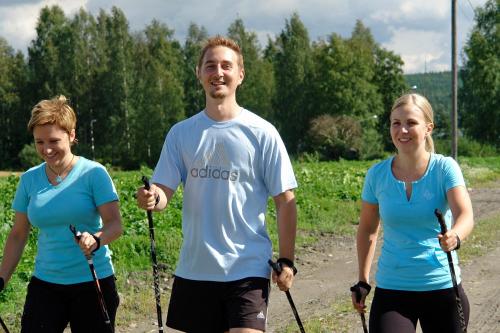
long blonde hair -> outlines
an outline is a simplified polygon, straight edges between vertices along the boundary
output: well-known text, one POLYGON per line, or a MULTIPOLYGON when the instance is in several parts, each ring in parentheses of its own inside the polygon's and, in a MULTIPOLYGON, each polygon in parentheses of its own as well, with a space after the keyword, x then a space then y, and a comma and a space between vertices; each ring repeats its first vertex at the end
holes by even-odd
MULTIPOLYGON (((396 109, 402 106, 413 105, 417 107, 423 113, 426 124, 434 124, 434 115, 432 107, 428 100, 423 96, 419 94, 413 93, 409 93, 403 95, 396 100, 393 105, 391 109, 391 114, 396 109)), ((434 144, 433 139, 430 133, 425 137, 425 147, 426 151, 433 153, 435 152, 434 144)))

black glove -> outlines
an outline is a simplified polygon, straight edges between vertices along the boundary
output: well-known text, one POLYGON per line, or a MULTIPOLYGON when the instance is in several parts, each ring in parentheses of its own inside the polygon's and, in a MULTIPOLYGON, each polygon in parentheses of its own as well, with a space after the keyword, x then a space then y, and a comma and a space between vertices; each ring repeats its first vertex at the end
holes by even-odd
POLYGON ((1 292, 4 288, 4 280, 1 276, 0 278, 0 290, 1 292))
POLYGON ((350 291, 355 293, 357 302, 359 302, 361 299, 363 292, 362 294, 362 290, 364 290, 366 291, 366 295, 368 295, 371 289, 371 287, 368 283, 361 281, 359 281, 359 282, 351 287, 350 286, 350 291))

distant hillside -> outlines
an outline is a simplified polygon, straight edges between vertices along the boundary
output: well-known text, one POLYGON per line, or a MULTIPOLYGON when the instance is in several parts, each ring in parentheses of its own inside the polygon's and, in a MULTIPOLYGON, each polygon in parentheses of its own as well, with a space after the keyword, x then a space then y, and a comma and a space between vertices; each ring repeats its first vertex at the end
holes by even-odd
POLYGON ((445 72, 426 73, 414 74, 405 75, 406 81, 410 87, 416 86, 415 91, 427 97, 433 108, 435 115, 436 130, 435 134, 438 136, 443 135, 443 133, 449 133, 451 108, 451 71, 445 72))

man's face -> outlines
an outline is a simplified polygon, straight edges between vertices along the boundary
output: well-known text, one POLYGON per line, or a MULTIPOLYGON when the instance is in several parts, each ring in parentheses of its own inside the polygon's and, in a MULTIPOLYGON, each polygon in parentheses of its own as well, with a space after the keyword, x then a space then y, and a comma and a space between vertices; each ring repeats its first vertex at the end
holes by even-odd
POLYGON ((204 56, 202 63, 201 68, 198 68, 198 77, 207 95, 215 99, 222 99, 228 96, 236 95, 235 94, 237 87, 241 84, 244 77, 244 71, 238 64, 238 54, 230 48, 223 46, 217 46, 207 50, 204 56))

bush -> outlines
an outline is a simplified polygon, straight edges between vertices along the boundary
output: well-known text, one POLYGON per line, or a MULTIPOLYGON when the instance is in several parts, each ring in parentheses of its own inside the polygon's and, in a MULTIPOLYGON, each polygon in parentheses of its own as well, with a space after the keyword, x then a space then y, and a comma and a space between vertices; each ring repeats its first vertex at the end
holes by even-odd
POLYGON ((306 143, 306 150, 310 152, 317 151, 320 155, 320 160, 337 160, 340 158, 351 160, 359 158, 360 154, 362 129, 360 123, 355 119, 351 117, 343 115, 338 116, 322 115, 312 120, 307 136, 306 143))
POLYGON ((20 159, 21 165, 24 169, 27 169, 39 164, 43 161, 42 160, 36 151, 36 149, 33 144, 26 144, 23 148, 18 155, 19 159, 20 159))
MULTIPOLYGON (((492 145, 482 144, 475 140, 465 136, 458 138, 458 155, 465 157, 493 157, 498 155, 499 151, 492 145)), ((435 149, 437 153, 445 155, 451 155, 451 139, 442 140, 438 139, 439 140, 435 140, 435 149)))

